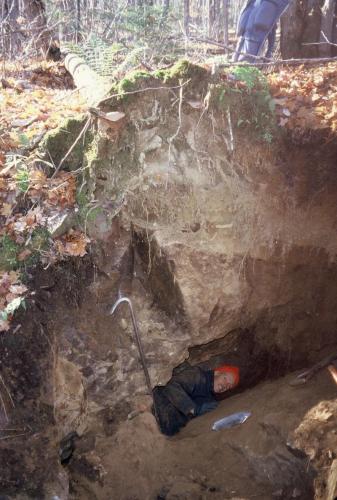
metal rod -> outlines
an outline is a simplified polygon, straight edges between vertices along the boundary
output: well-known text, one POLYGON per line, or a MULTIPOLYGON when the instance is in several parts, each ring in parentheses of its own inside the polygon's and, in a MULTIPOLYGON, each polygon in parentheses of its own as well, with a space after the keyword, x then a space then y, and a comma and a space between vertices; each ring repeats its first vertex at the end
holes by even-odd
POLYGON ((129 305, 135 336, 138 349, 146 381, 147 386, 151 395, 152 393, 152 388, 149 374, 146 362, 146 360, 141 341, 138 327, 135 315, 131 301, 128 297, 119 297, 111 309, 110 314, 113 315, 116 310, 121 303, 125 302, 129 305))

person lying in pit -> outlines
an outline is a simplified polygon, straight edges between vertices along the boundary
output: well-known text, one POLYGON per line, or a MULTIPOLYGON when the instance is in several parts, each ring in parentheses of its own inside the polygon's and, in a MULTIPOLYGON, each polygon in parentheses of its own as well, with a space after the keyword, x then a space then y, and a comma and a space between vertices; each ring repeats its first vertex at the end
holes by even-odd
POLYGON ((157 422, 162 433, 168 436, 174 435, 193 418, 204 414, 215 409, 218 404, 216 399, 218 395, 235 388, 239 383, 239 368, 234 366, 224 365, 214 370, 205 370, 199 367, 190 367, 173 376, 169 382, 164 386, 158 386, 153 390, 154 412, 157 422))

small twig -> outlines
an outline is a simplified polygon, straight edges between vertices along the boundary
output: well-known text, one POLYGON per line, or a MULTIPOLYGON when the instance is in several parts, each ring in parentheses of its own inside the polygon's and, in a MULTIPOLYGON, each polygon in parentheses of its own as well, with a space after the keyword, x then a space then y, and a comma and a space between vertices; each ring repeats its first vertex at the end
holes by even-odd
POLYGON ((72 152, 78 143, 80 139, 84 136, 90 124, 91 119, 90 115, 85 124, 79 134, 70 148, 60 162, 56 169, 51 178, 55 177, 55 176, 59 171, 61 168, 63 164, 72 152))
POLYGON ((323 31, 321 31, 321 35, 322 35, 326 42, 333 46, 337 46, 337 44, 335 43, 331 43, 333 42, 329 41, 327 37, 323 31))
POLYGON ((2 396, 1 391, 0 392, 0 401, 3 408, 5 418, 8 423, 9 420, 6 407, 4 400, 2 396))
POLYGON ((327 44, 334 47, 337 47, 337 44, 330 41, 327 37, 323 31, 321 31, 321 35, 324 39, 326 41, 320 42, 314 42, 302 43, 303 46, 318 45, 325 45, 327 44))
POLYGON ((329 41, 326 41, 322 42, 310 42, 302 43, 303 46, 313 46, 326 45, 330 45, 336 47, 337 47, 337 44, 333 43, 329 41))
POLYGON ((178 126, 176 131, 168 140, 168 141, 170 144, 171 145, 173 141, 178 135, 180 131, 182 123, 181 113, 182 111, 183 93, 183 88, 182 86, 180 87, 179 96, 178 117, 179 123, 178 121, 178 126))
MULTIPOLYGON (((85 88, 84 86, 80 87, 77 87, 74 89, 69 93, 67 93, 66 97, 68 98, 72 96, 74 94, 78 92, 79 92, 85 88)), ((63 100, 64 100, 65 96, 63 94, 55 99, 56 102, 63 100)))
MULTIPOLYGON (((169 148, 168 151, 168 165, 170 169, 171 159, 171 150, 172 144, 174 140, 178 135, 180 131, 182 124, 182 113, 183 93, 183 86, 181 86, 179 90, 179 96, 178 117, 178 125, 177 129, 173 135, 169 138, 168 139, 169 148)), ((168 174, 167 172, 166 187, 167 189, 168 179, 168 174)))
POLYGON ((8 389, 1 375, 0 374, 0 379, 2 383, 2 385, 3 385, 10 400, 13 407, 14 409, 15 405, 14 402, 8 389))
POLYGON ((84 233, 86 237, 87 235, 87 228, 88 218, 90 214, 94 209, 99 208, 100 208, 100 204, 99 203, 95 203, 92 207, 90 207, 86 213, 85 217, 84 228, 84 233))
POLYGON ((29 433, 23 433, 19 434, 13 435, 2 437, 0 437, 0 440, 4 440, 11 439, 18 437, 27 435, 29 433))
POLYGON ((234 138, 232 124, 230 111, 230 107, 228 107, 226 111, 226 115, 228 124, 230 140, 230 151, 233 152, 234 150, 234 138))
POLYGON ((314 58, 310 59, 310 58, 299 59, 277 60, 269 62, 259 62, 255 63, 241 62, 237 62, 222 64, 218 65, 217 68, 223 68, 239 66, 247 66, 264 67, 275 66, 290 65, 294 65, 309 64, 307 65, 316 64, 322 64, 337 61, 337 57, 328 57, 326 58, 314 58))
MULTIPOLYGON (((224 44, 211 39, 205 38, 193 37, 188 38, 193 41, 193 40, 201 42, 206 43, 220 47, 229 52, 236 53, 236 49, 234 48, 224 44)), ((238 54, 247 56, 257 61, 273 62, 274 60, 273 59, 262 56, 257 56, 252 54, 248 54, 243 52, 238 52, 238 54)))
POLYGON ((103 99, 98 103, 96 107, 98 107, 105 102, 113 98, 117 97, 121 97, 126 95, 130 95, 144 92, 149 91, 165 90, 169 90, 180 89, 180 88, 185 86, 186 85, 190 82, 190 79, 189 79, 181 85, 171 87, 165 86, 154 87, 150 87, 133 91, 123 92, 124 93, 113 94, 103 99))
POLYGON ((140 60, 142 67, 143 65, 146 70, 151 72, 155 70, 144 61, 142 59, 141 62, 140 60))
POLYGON ((0 432, 7 432, 5 433, 12 432, 18 432, 24 430, 24 429, 8 428, 4 427, 6 428, 0 428, 0 432))

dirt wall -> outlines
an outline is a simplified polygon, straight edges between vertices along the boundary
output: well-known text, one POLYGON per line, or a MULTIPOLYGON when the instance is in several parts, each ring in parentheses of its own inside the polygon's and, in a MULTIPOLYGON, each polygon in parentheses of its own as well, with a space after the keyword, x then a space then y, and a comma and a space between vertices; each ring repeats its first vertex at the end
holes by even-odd
MULTIPOLYGON (((166 383, 175 367, 186 361, 197 363, 213 356, 236 354, 253 369, 257 361, 264 367, 256 380, 285 373, 319 359, 334 348, 337 316, 336 213, 337 176, 335 167, 336 147, 334 140, 295 143, 286 134, 257 127, 254 121, 242 127, 237 119, 239 111, 231 101, 223 107, 217 90, 199 77, 199 81, 189 86, 157 84, 158 89, 146 90, 153 82, 146 80, 140 92, 125 99, 106 103, 104 112, 121 110, 126 115, 121 126, 111 128, 93 124, 90 143, 83 150, 81 187, 89 201, 95 200, 95 213, 84 217, 83 226, 94 242, 86 259, 38 271, 36 306, 40 312, 31 310, 17 338, 11 333, 6 334, 1 348, 10 353, 5 365, 5 374, 16 403, 25 408, 24 421, 33 413, 37 419, 36 429, 28 432, 38 451, 42 432, 45 445, 51 452, 50 464, 58 464, 48 482, 39 476, 37 451, 33 459, 36 490, 26 480, 16 486, 9 474, 3 481, 6 494, 15 496, 23 487, 27 495, 44 498, 51 483, 62 499, 69 495, 59 463, 58 448, 61 438, 71 430, 85 437, 94 429, 95 434, 112 437, 131 411, 147 408, 146 386, 128 310, 123 305, 112 318, 109 313, 123 284, 134 305, 151 379, 153 385, 166 383), (15 365, 20 342, 24 344, 19 366, 15 365), (41 404, 46 399, 48 420, 41 404)), ((81 463, 81 474, 105 482, 92 442, 88 447, 91 463, 81 463)), ((24 464, 27 454, 12 460, 24 464)))

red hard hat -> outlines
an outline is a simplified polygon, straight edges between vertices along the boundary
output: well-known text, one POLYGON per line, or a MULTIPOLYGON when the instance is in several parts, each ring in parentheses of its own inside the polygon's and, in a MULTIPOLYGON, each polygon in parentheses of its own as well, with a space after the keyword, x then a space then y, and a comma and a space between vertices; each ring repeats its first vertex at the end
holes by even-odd
POLYGON ((239 384, 240 376, 240 371, 238 367, 234 366, 227 365, 223 365, 214 369, 215 372, 229 373, 233 376, 234 382, 234 387, 238 385, 239 384))

